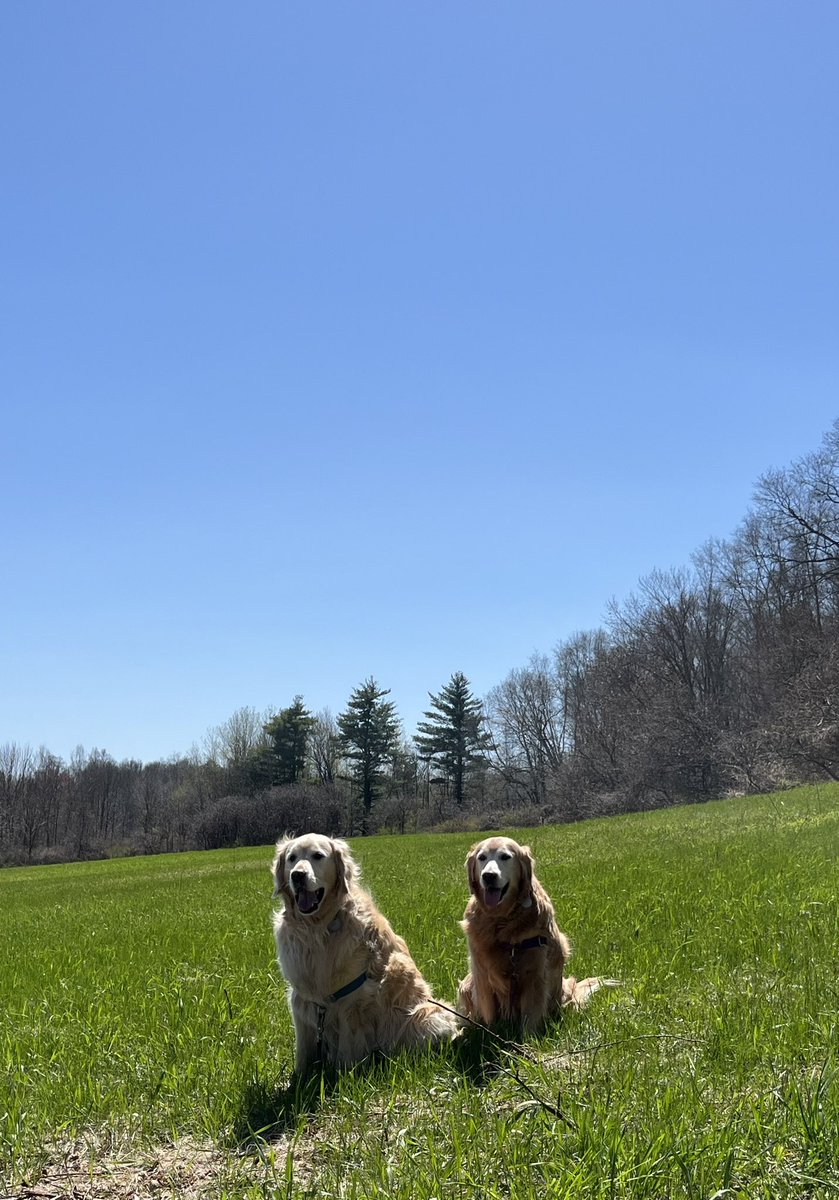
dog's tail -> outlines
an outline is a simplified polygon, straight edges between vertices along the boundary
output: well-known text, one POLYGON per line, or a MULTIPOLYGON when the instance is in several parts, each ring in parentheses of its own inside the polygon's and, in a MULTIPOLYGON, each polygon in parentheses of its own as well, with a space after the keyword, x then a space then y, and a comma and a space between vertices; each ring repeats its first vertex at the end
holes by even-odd
POLYGON ((585 1006, 594 994, 602 988, 622 986, 621 981, 604 977, 590 977, 579 981, 574 976, 563 978, 562 1007, 572 1007, 579 1010, 585 1006))
POLYGON ((461 1033, 460 1015, 437 1000, 430 999, 419 1003, 410 1011, 404 1037, 406 1043, 429 1040, 436 1043, 456 1037, 461 1033))

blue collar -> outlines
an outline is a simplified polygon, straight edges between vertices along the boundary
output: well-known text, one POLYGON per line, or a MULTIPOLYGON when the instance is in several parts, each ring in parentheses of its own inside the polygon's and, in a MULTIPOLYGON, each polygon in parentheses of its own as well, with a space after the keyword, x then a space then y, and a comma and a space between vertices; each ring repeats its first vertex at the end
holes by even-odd
POLYGON ((362 986, 367 981, 368 977, 367 972, 363 971, 358 977, 326 998, 329 1003, 335 1002, 347 996, 362 986))

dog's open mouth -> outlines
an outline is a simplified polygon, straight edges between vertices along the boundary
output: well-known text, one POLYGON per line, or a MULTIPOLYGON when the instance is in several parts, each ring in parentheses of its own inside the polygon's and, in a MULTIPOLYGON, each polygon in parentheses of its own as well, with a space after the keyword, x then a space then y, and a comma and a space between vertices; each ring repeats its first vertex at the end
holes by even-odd
POLYGON ((304 888, 300 888, 295 893, 295 900, 299 912, 305 915, 310 915, 317 911, 324 897, 324 889, 320 888, 315 891, 310 891, 304 888))
POLYGON ((499 888, 497 887, 484 885, 483 889, 484 897, 484 902, 487 907, 494 907, 500 904, 508 888, 509 884, 505 883, 503 887, 499 888))

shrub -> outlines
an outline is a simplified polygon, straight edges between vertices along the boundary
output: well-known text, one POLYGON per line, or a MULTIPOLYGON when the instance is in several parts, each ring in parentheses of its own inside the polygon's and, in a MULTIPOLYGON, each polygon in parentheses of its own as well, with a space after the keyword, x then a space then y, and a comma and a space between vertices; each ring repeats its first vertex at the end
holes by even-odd
POLYGON ((193 844, 200 849, 216 849, 242 845, 261 845, 271 842, 286 832, 313 832, 340 836, 344 831, 345 801, 340 789, 333 785, 291 784, 269 789, 254 796, 226 796, 210 804, 194 821, 191 832, 193 844))

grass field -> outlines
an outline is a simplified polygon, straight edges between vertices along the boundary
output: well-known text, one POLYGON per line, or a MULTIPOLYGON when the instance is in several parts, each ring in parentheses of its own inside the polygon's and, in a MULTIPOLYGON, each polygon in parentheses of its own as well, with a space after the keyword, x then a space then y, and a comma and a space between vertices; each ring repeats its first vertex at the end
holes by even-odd
MULTIPOLYGON (((301 1197, 503 1198, 825 1197, 839 1195, 839 905, 839 787, 827 786, 512 834, 534 846, 538 871, 576 948, 572 965, 578 974, 611 974, 626 981, 622 990, 599 994, 586 1012, 569 1016, 517 1054, 474 1032, 441 1053, 407 1057, 289 1091, 293 1035, 272 950, 269 847, 0 871, 0 1195, 200 1195, 301 1197)), ((459 920, 467 897, 463 863, 470 835, 440 835, 360 840, 353 845, 370 888, 441 998, 452 999, 467 959, 459 920)))

